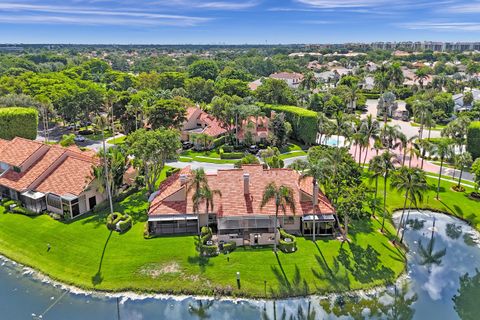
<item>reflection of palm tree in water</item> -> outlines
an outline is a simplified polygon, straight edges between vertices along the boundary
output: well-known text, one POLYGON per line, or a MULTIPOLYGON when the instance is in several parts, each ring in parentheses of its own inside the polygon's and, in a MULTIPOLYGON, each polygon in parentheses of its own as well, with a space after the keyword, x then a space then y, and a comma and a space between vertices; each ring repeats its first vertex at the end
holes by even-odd
MULTIPOLYGON (((298 305, 297 313, 290 315, 289 320, 316 320, 316 312, 312 305, 310 300, 308 304, 307 310, 303 309, 302 305, 298 305)), ((280 317, 277 317, 276 306, 275 300, 273 303, 273 318, 270 318, 267 312, 266 304, 264 307, 262 314, 262 320, 287 320, 287 313, 285 307, 284 307, 280 317)))
MULTIPOLYGON (((382 311, 387 315, 386 319, 406 320, 412 319, 415 312, 411 306, 418 298, 416 294, 409 296, 408 282, 404 281, 399 289, 395 284, 393 297, 394 301, 393 305, 389 306, 384 306, 388 309, 382 311)), ((393 295, 390 293, 386 293, 390 296, 393 295)))
POLYGON ((431 236, 429 243, 428 243, 425 248, 422 244, 421 240, 419 240, 419 254, 421 259, 419 264, 427 266, 429 272, 431 271, 431 267, 433 264, 440 265, 442 261, 442 257, 446 255, 446 248, 435 252, 434 250, 435 240, 434 236, 435 230, 435 225, 436 221, 434 217, 431 236))
POLYGON ((214 301, 212 300, 207 301, 197 300, 197 305, 195 306, 191 304, 189 304, 189 313, 198 317, 198 319, 207 319, 211 317, 208 313, 208 309, 213 305, 214 301))

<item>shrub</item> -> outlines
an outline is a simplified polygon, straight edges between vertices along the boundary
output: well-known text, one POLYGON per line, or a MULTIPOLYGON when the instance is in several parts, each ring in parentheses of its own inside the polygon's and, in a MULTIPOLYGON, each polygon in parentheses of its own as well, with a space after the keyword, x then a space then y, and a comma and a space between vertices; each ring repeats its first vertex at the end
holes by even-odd
POLYGON ((234 147, 230 145, 224 145, 222 148, 225 153, 229 153, 234 151, 234 147))
POLYGON ((480 158, 480 121, 476 121, 471 123, 468 129, 467 136, 467 151, 471 153, 473 159, 480 158))
POLYGON ((223 252, 225 253, 229 253, 235 250, 236 248, 236 243, 233 241, 226 243, 223 245, 223 252))
POLYGON ((38 120, 38 110, 31 108, 12 107, 10 108, 0 108, 0 138, 10 140, 16 137, 21 137, 32 140, 36 139, 37 134, 38 120))
POLYGON ((166 172, 166 177, 169 177, 174 174, 180 171, 180 169, 178 168, 169 168, 166 172))
POLYGON ((215 245, 209 245, 211 246, 205 245, 201 245, 200 250, 201 254, 204 256, 210 257, 215 256, 218 254, 218 247, 215 245))
POLYGON ((280 250, 286 253, 291 253, 296 251, 297 249, 297 244, 295 236, 288 234, 287 232, 280 228, 279 231, 280 234, 279 247, 280 250), (290 239, 289 241, 285 241, 285 239, 290 239))
POLYGON ((225 136, 222 136, 218 138, 213 141, 213 144, 215 148, 219 147, 225 144, 226 138, 225 136))
POLYGON ((122 220, 118 223, 119 231, 121 232, 125 232, 131 228, 133 223, 133 219, 132 216, 126 215, 122 218, 124 218, 124 220, 122 220))
POLYGON ((106 225, 108 229, 113 231, 116 230, 116 224, 122 220, 123 219, 123 215, 121 213, 115 212, 113 214, 109 214, 107 217, 107 220, 106 225))
POLYGON ((297 140, 303 142, 304 144, 311 145, 316 142, 317 132, 317 113, 311 110, 306 109, 294 106, 276 105, 260 104, 261 108, 271 115, 271 111, 280 112, 285 113, 286 119, 292 126, 293 133, 293 137, 297 140))
POLYGON ((10 211, 13 213, 18 214, 22 214, 28 216, 36 216, 41 214, 39 213, 37 213, 21 206, 17 206, 10 211))
POLYGON ((243 158, 245 154, 242 152, 232 152, 228 153, 224 152, 225 153, 220 154, 221 159, 239 159, 243 158))
POLYGON ((378 93, 365 93, 363 94, 366 99, 378 99, 380 98, 380 94, 378 93))

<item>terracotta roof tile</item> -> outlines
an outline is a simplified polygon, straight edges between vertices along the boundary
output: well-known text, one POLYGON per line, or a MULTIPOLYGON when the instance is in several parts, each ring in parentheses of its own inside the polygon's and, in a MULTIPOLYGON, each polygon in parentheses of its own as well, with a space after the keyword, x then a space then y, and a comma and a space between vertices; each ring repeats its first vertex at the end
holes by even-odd
MULTIPOLYGON (((293 189, 296 209, 295 214, 300 215, 309 214, 313 212, 311 201, 306 201, 302 193, 311 197, 312 191, 311 180, 306 180, 299 182, 299 173, 290 169, 265 169, 260 165, 245 165, 242 169, 220 170, 214 175, 207 175, 209 184, 212 189, 220 190, 222 194, 214 196, 214 207, 213 212, 221 216, 241 216, 254 214, 273 215, 275 211, 274 201, 269 202, 264 208, 260 206, 264 189, 270 182, 274 182, 278 185, 285 185, 293 189), (248 173, 250 181, 249 187, 250 191, 248 195, 244 195, 244 173, 248 173)), ((183 188, 179 182, 179 173, 167 179, 161 186, 158 194, 152 202, 149 212, 150 215, 178 214, 193 213, 192 193, 189 193, 184 201, 176 201, 172 203, 166 200, 169 196, 183 188)), ((336 212, 326 197, 320 191, 319 196, 319 205, 315 211, 319 214, 331 214, 336 212)), ((293 215, 292 210, 286 209, 286 215, 293 215)), ((200 213, 204 210, 204 203, 200 207, 200 213)), ((191 172, 188 168, 183 174, 191 172)))
POLYGON ((61 196, 67 194, 79 196, 93 179, 92 170, 93 163, 90 161, 72 156, 68 156, 47 178, 43 180, 36 190, 40 192, 57 194, 61 196))
POLYGON ((3 143, 3 147, 0 153, 0 161, 8 164, 12 166, 20 166, 37 151, 44 145, 40 142, 35 141, 17 137, 12 140, 7 142, 7 144, 3 143))

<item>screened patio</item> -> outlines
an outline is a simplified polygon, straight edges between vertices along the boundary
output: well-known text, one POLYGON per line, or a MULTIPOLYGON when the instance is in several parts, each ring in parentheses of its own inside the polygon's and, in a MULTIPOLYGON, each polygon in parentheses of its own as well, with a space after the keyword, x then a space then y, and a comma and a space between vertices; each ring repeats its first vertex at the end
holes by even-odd
MULTIPOLYGON (((245 231, 256 232, 273 232, 275 226, 274 222, 276 217, 264 216, 240 216, 238 217, 224 217, 218 219, 218 230, 220 234, 228 234, 236 232, 241 233, 245 231)), ((276 225, 279 226, 279 224, 276 225)))
POLYGON ((315 235, 323 236, 332 235, 334 234, 336 221, 334 214, 325 214, 323 215, 306 215, 302 217, 302 234, 305 236, 309 236, 313 235, 313 227, 315 222, 315 235))
POLYGON ((154 234, 196 234, 198 231, 198 218, 194 215, 190 215, 184 214, 182 215, 151 216, 148 221, 149 229, 149 233, 154 234))

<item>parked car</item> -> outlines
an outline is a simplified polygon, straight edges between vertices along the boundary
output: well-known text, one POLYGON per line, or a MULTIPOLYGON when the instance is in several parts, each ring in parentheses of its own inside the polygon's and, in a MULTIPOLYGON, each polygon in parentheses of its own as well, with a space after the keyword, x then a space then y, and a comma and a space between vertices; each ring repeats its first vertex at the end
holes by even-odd
POLYGON ((74 138, 75 143, 76 142, 85 142, 86 138, 82 136, 78 135, 74 138))
POLYGON ((193 143, 192 143, 188 141, 184 141, 182 144, 182 149, 185 150, 191 149, 193 147, 193 143))
POLYGON ((250 152, 252 154, 256 155, 259 151, 260 150, 258 146, 254 145, 253 145, 248 148, 248 152, 250 152))

